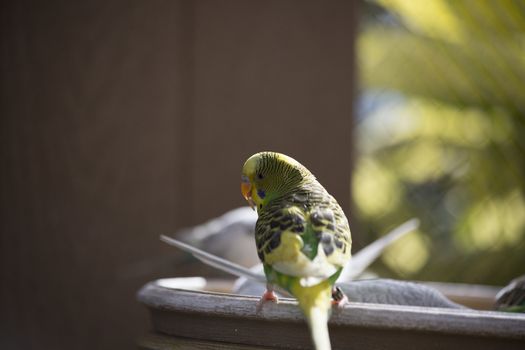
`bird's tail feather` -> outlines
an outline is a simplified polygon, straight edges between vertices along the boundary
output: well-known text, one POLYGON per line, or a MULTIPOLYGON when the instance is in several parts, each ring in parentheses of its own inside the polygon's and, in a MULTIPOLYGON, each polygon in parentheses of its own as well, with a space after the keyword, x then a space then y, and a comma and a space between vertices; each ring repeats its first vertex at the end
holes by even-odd
POLYGON ((312 340, 314 344, 316 350, 330 350, 331 348, 328 327, 328 314, 327 310, 319 307, 312 307, 309 311, 309 315, 305 315, 307 319, 310 329, 312 340))
POLYGON ((326 281, 311 287, 298 286, 291 291, 297 299, 309 326, 313 343, 316 350, 331 350, 330 340, 328 328, 328 320, 331 309, 331 285, 326 281))

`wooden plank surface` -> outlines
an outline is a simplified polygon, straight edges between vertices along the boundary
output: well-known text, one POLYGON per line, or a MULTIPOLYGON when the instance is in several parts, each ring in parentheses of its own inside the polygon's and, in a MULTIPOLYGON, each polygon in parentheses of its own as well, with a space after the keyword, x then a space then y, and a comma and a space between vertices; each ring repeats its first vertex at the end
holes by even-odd
MULTIPOLYGON (((525 315, 507 314, 495 312, 369 304, 352 303, 341 310, 335 310, 330 321, 330 332, 334 349, 343 349, 349 346, 365 349, 401 349, 423 347, 430 349, 441 349, 450 346, 475 346, 479 349, 521 349, 525 343, 525 315)), ((186 291, 161 288, 152 283, 144 287, 139 294, 139 300, 149 307, 154 329, 161 333, 210 341, 223 341, 251 345, 268 346, 276 348, 305 349, 310 348, 310 341, 306 325, 295 301, 290 299, 283 299, 277 304, 267 304, 259 314, 254 310, 258 298, 217 293, 186 291)))

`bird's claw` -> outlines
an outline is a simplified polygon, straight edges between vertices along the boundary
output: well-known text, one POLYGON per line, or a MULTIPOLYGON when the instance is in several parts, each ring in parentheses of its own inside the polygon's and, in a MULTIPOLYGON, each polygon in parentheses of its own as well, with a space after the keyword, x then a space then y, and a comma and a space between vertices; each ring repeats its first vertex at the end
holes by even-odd
POLYGON ((332 290, 332 305, 337 307, 339 309, 343 309, 345 305, 349 303, 348 297, 346 296, 342 290, 338 287, 334 287, 332 290))
POLYGON ((265 302, 271 301, 276 303, 278 302, 278 298, 276 294, 275 294, 273 290, 268 289, 261 297, 259 301, 257 302, 256 311, 259 312, 261 311, 263 306, 265 302))

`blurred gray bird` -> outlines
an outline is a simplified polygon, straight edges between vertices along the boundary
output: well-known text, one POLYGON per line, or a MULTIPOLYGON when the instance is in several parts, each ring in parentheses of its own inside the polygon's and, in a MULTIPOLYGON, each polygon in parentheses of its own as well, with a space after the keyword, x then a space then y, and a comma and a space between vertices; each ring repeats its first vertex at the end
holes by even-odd
MULTIPOLYGON (((220 217, 207 222, 183 233, 184 239, 192 245, 162 235, 161 240, 191 254, 206 264, 239 277, 233 288, 233 292, 238 294, 258 296, 264 293, 266 289, 266 281, 261 263, 249 269, 233 262, 238 260, 235 256, 239 249, 236 240, 244 235, 250 238, 250 243, 246 247, 253 246, 253 227, 255 223, 249 214, 254 212, 249 208, 249 212, 239 208, 220 217), (233 250, 233 258, 229 261, 223 258, 233 250), (222 249, 217 249, 216 242, 223 240, 227 243, 219 244, 222 249), (234 233, 230 233, 229 229, 236 227, 234 233), (206 251, 195 247, 203 247, 206 251)), ((361 280, 348 283, 363 272, 382 252, 388 246, 407 233, 412 231, 418 227, 419 223, 418 219, 412 219, 399 226, 384 236, 364 248, 353 256, 352 261, 342 274, 337 284, 341 291, 348 296, 349 300, 355 302, 418 306, 450 308, 465 308, 448 299, 436 289, 417 283, 383 279, 361 280)), ((286 295, 282 290, 280 295, 286 295)))
MULTIPOLYGON (((353 302, 432 307, 449 308, 464 308, 464 306, 454 303, 448 299, 436 289, 417 283, 383 279, 373 279, 371 280, 361 280, 350 282, 338 282, 336 286, 353 302)), ((206 264, 239 277, 231 291, 237 294, 259 296, 266 290, 266 280, 262 271, 262 265, 258 265, 250 269, 241 266, 166 236, 161 236, 162 241, 188 252, 206 264)), ((278 289, 277 293, 286 297, 286 293, 278 289)))

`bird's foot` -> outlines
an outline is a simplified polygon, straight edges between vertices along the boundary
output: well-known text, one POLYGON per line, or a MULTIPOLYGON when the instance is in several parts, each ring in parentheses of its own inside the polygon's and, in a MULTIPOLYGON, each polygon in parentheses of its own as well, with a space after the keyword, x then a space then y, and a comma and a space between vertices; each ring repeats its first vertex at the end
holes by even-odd
POLYGON ((257 302, 256 311, 259 312, 261 311, 264 304, 265 303, 269 301, 271 301, 276 303, 278 302, 278 298, 276 294, 274 293, 273 289, 269 288, 268 288, 265 293, 261 296, 260 300, 257 302))
POLYGON ((342 290, 338 287, 334 287, 332 290, 332 305, 337 307, 339 309, 343 309, 345 305, 349 303, 348 297, 346 296, 342 290))

